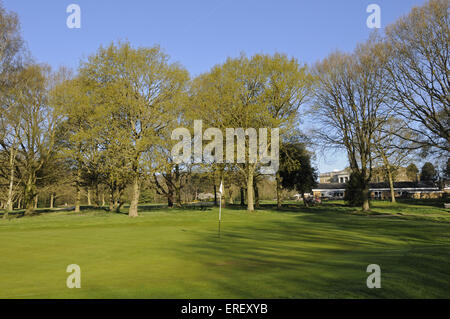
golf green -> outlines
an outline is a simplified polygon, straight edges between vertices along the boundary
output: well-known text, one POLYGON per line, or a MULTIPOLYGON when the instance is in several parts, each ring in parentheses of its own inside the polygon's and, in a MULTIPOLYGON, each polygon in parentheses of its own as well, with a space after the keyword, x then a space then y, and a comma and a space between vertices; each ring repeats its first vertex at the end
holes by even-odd
POLYGON ((369 216, 335 202, 308 209, 293 204, 279 212, 268 205, 252 214, 233 206, 222 210, 223 219, 220 239, 218 235, 218 208, 205 211, 188 209, 153 209, 143 207, 138 218, 133 219, 124 214, 111 213, 100 210, 86 210, 79 214, 72 212, 57 212, 43 213, 37 216, 0 220, 0 298, 450 298, 450 213, 442 208, 423 205, 376 203, 369 216), (370 263, 381 266, 381 289, 369 289, 365 283, 369 274, 365 271, 370 263), (67 289, 66 281, 70 273, 66 272, 67 265, 78 264, 81 270, 81 289, 67 289))

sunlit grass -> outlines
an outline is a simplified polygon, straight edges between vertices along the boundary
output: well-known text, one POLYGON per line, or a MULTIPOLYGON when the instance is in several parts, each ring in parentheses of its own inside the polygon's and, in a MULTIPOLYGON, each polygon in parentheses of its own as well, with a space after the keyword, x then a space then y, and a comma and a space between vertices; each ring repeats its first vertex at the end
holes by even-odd
POLYGON ((340 202, 330 202, 310 209, 291 203, 278 212, 269 206, 250 214, 238 207, 229 207, 223 210, 222 235, 218 237, 217 208, 206 211, 187 209, 181 210, 151 209, 132 220, 124 214, 117 214, 99 210, 85 210, 78 214, 71 212, 44 213, 34 217, 15 218, 0 221, 0 298, 381 298, 450 298, 450 213, 442 208, 426 205, 374 203, 371 215, 363 214, 356 209, 346 207, 340 202), (370 264, 380 264, 382 272, 382 288, 373 290, 366 287, 366 267, 370 264), (66 289, 66 267, 70 264, 79 264, 82 272, 82 289, 66 289))

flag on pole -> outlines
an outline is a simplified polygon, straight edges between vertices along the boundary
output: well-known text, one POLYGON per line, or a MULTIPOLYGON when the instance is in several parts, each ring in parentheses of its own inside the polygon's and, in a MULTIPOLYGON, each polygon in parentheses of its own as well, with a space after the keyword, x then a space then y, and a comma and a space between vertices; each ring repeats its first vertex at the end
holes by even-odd
POLYGON ((218 231, 219 231, 218 235, 219 233, 219 239, 220 237, 220 232, 221 216, 221 202, 223 191, 223 182, 222 180, 219 188, 220 197, 219 200, 220 205, 219 203, 219 226, 218 231))

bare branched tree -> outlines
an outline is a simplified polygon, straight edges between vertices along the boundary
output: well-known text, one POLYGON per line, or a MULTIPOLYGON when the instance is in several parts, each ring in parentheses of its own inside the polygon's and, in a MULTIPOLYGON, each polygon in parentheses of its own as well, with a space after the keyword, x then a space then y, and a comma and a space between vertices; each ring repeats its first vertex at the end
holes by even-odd
POLYGON ((346 150, 352 172, 361 178, 362 186, 363 210, 367 212, 370 208, 369 199, 369 183, 371 179, 374 147, 373 141, 375 133, 379 131, 388 118, 390 113, 388 108, 390 88, 387 79, 388 74, 383 68, 386 58, 377 39, 373 37, 365 44, 359 46, 353 54, 334 53, 316 65, 314 73, 318 80, 315 92, 315 115, 321 127, 316 131, 316 135, 321 143, 333 147, 338 147, 346 150))
POLYGON ((410 148, 424 148, 430 151, 438 150, 448 154, 450 150, 450 78, 449 72, 450 64, 449 47, 450 37, 449 26, 450 0, 432 0, 423 6, 414 8, 410 14, 400 19, 386 29, 386 47, 390 56, 387 67, 391 77, 391 83, 395 89, 393 97, 397 114, 403 118, 408 128, 413 134, 409 136, 399 135, 411 143, 410 148))

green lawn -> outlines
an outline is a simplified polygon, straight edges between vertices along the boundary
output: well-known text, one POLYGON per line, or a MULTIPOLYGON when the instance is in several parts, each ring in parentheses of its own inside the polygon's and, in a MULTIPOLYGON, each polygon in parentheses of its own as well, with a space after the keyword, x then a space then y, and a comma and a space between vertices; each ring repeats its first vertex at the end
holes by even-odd
POLYGON ((365 215, 338 202, 331 202, 309 209, 292 205, 279 212, 268 207, 250 214, 236 207, 223 210, 222 237, 217 238, 217 211, 150 209, 135 219, 129 219, 126 215, 90 210, 77 214, 70 212, 44 213, 38 216, 0 220, 0 298, 430 298, 450 298, 450 212, 441 208, 423 205, 400 204, 394 205, 384 202, 375 202, 371 215, 365 215), (370 264, 380 264, 382 272, 382 289, 368 289, 366 285, 366 267, 370 264), (77 263, 81 268, 82 289, 66 289, 66 266, 77 263))

